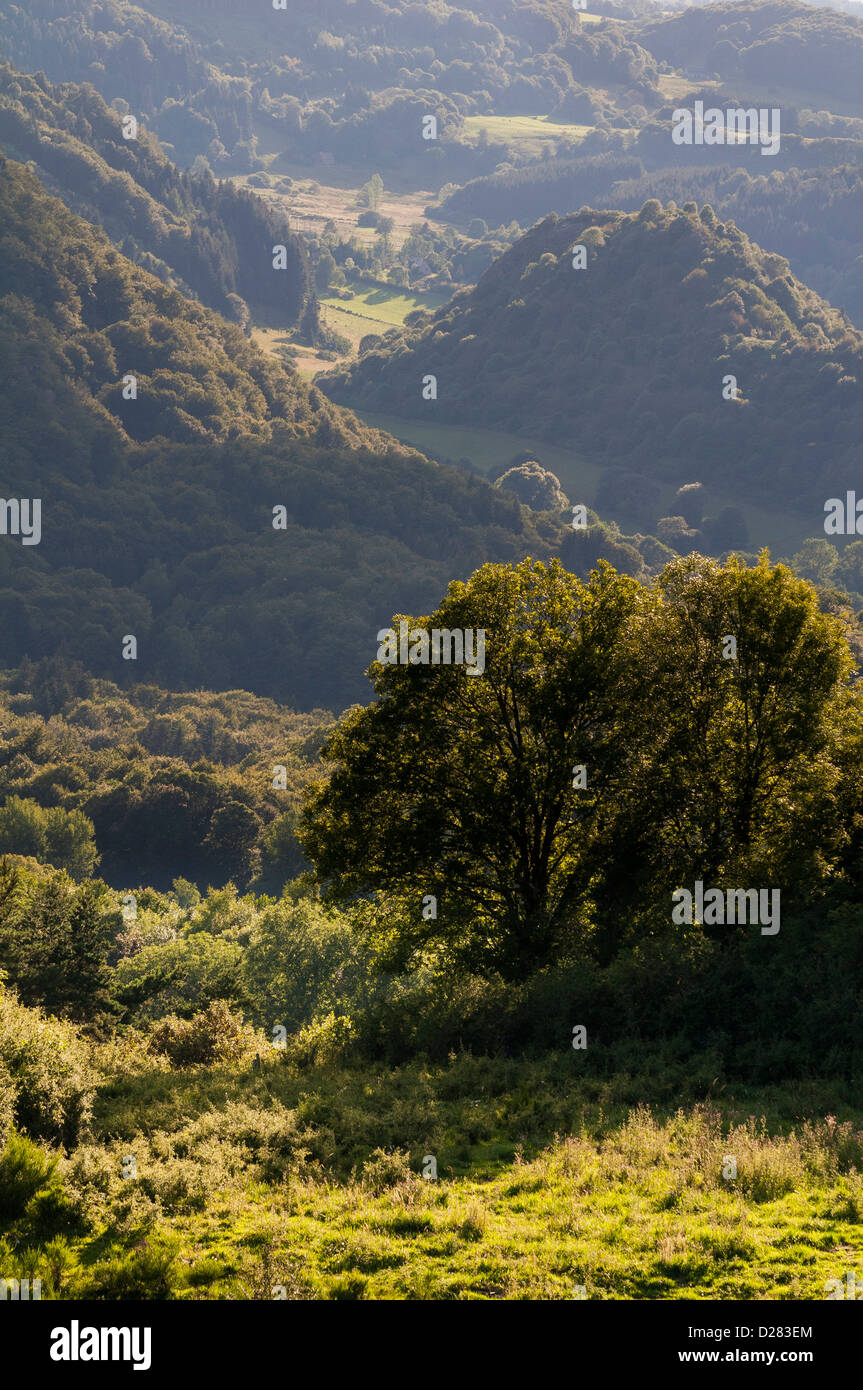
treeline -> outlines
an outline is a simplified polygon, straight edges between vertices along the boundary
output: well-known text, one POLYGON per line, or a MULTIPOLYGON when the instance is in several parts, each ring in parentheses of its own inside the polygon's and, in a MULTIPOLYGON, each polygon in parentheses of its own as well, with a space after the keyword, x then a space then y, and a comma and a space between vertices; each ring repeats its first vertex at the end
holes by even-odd
POLYGON ((607 151, 603 153, 585 154, 577 159, 546 160, 472 180, 460 188, 447 192, 440 202, 427 208, 427 215, 463 223, 473 218, 482 218, 491 228, 514 221, 526 227, 553 212, 562 215, 579 207, 603 203, 613 205, 612 191, 620 181, 640 178, 644 173, 644 164, 635 155, 607 151))
POLYGON ((248 172, 259 167, 258 135, 281 138, 286 159, 316 165, 322 156, 355 166, 398 170, 424 188, 491 172, 501 152, 458 139, 462 117, 478 113, 559 113, 564 120, 658 102, 656 63, 621 27, 609 22, 597 32, 582 27, 566 0, 439 9, 406 3, 357 7, 340 0, 323 14, 317 4, 293 4, 284 13, 262 9, 258 33, 247 21, 238 25, 235 6, 218 3, 160 7, 160 19, 118 0, 91 0, 71 13, 51 0, 38 0, 25 11, 16 9, 0 16, 0 41, 17 67, 43 71, 55 81, 91 82, 109 102, 120 98, 149 122, 180 164, 204 157, 215 172, 248 172), (436 113, 441 127, 437 142, 421 140, 420 119, 436 113))
POLYGON ((277 892, 306 866, 294 834, 301 791, 316 772, 317 751, 332 717, 321 709, 302 715, 242 690, 174 694, 146 684, 124 689, 55 657, 3 673, 0 705, 0 853, 29 856, 82 880, 96 872, 119 888, 144 883, 167 889, 174 878, 221 886, 228 880, 277 892))
POLYGON ((245 323, 249 306, 259 321, 275 321, 281 326, 302 323, 305 334, 316 336, 317 312, 303 241, 289 230, 286 220, 253 194, 228 182, 216 183, 208 172, 182 173, 168 160, 152 134, 142 125, 135 139, 122 138, 122 111, 109 107, 92 87, 65 83, 54 88, 43 76, 30 77, 0 62, 0 142, 12 158, 32 163, 51 192, 57 193, 71 210, 100 225, 124 254, 174 288, 193 295, 233 320, 245 323), (272 247, 285 245, 287 268, 277 278, 272 275, 272 247))
POLYGON ((600 463, 680 485, 692 481, 693 458, 698 460, 698 476, 739 499, 798 511, 815 531, 823 521, 823 500, 843 488, 860 450, 855 423, 863 378, 863 341, 847 319, 793 277, 784 258, 763 252, 731 222, 720 222, 710 205, 668 206, 650 199, 635 216, 587 209, 566 218, 549 217, 532 229, 488 270, 472 292, 463 292, 433 314, 417 314, 348 367, 319 379, 334 400, 415 416, 423 409, 422 380, 433 375, 437 381, 436 419, 485 426, 554 441, 574 441, 600 463), (608 322, 616 322, 621 332, 609 336, 608 322))
POLYGON ((689 8, 684 13, 639 24, 636 29, 637 39, 659 61, 718 75, 723 80, 741 79, 768 88, 778 85, 804 92, 820 91, 861 111, 861 75, 863 71, 863 18, 837 12, 830 7, 818 8, 792 0, 736 1, 689 8))

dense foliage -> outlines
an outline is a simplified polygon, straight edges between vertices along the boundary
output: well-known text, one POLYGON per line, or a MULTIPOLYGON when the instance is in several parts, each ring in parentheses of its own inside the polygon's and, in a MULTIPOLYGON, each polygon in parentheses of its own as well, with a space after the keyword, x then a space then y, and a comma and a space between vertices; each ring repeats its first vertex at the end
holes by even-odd
POLYGON ((472 676, 466 665, 374 664, 375 704, 350 714, 323 746, 334 775, 310 798, 300 839, 332 892, 341 897, 384 888, 404 902, 403 917, 392 931, 393 958, 404 963, 426 948, 455 972, 464 964, 518 980, 547 965, 594 952, 604 961, 667 923, 671 889, 698 879, 722 885, 781 882, 799 903, 808 899, 825 863, 856 862, 856 840, 846 817, 857 796, 845 760, 859 757, 860 718, 847 686, 852 664, 840 622, 820 612, 812 588, 782 567, 726 565, 692 556, 669 565, 652 590, 601 565, 586 585, 558 565, 486 566, 465 585, 453 585, 445 602, 431 617, 409 620, 411 628, 485 632, 485 672, 472 676), (723 657, 724 633, 737 643, 733 661, 723 657))
POLYGON ((90 84, 53 86, 39 73, 34 78, 0 62, 0 143, 11 157, 31 164, 46 184, 73 211, 100 225, 124 254, 173 287, 191 295, 239 322, 251 309, 259 321, 275 320, 280 326, 301 324, 312 337, 317 329, 317 312, 303 242, 260 199, 228 182, 216 183, 208 172, 184 173, 172 165, 151 133, 142 126, 133 140, 122 137, 122 112, 107 105, 90 84), (285 245, 289 264, 277 278, 272 275, 272 246, 285 245))
POLYGON ((247 692, 171 694, 149 684, 125 690, 52 658, 6 674, 0 704, 0 853, 22 854, 67 870, 76 880, 88 877, 98 861, 100 874, 118 886, 147 882, 167 889, 175 877, 221 885, 231 877, 244 886, 254 877, 260 885, 278 891, 305 866, 294 833, 302 788, 315 773, 317 749, 332 718, 320 709, 303 716, 247 692))
POLYGON ((149 119, 182 164, 205 156, 216 170, 246 171, 258 165, 258 146, 276 141, 293 161, 316 164, 322 155, 354 168, 397 168, 418 187, 438 187, 447 180, 489 172, 497 161, 493 152, 458 139, 464 115, 489 111, 544 114, 577 98, 590 104, 587 87, 624 106, 655 98, 656 62, 613 22, 597 34, 582 28, 568 0, 489 0, 452 7, 419 6, 407 0, 360 6, 337 0, 322 11, 319 0, 302 0, 277 13, 265 6, 256 17, 242 15, 230 0, 157 0, 135 7, 120 0, 87 0, 87 4, 37 0, 26 8, 11 7, 0 16, 0 43, 19 68, 43 70, 53 80, 91 81, 108 102, 120 98, 149 119), (441 140, 424 143, 420 137, 421 118, 428 113, 439 117, 441 140))
POLYGON ((649 21, 637 27, 638 41, 655 56, 677 67, 714 73, 724 79, 742 79, 771 89, 780 84, 801 93, 819 92, 849 104, 862 114, 860 73, 863 62, 863 17, 837 14, 831 7, 819 8, 793 0, 730 0, 709 6, 688 8, 684 13, 649 21))
POLYGON ((586 209, 565 218, 550 216, 524 236, 486 272, 474 290, 461 293, 435 313, 416 314, 344 370, 319 379, 333 399, 416 416, 433 412, 441 421, 470 423, 559 442, 574 441, 591 456, 646 476, 690 483, 694 458, 701 475, 745 499, 798 507, 820 527, 824 499, 844 485, 860 449, 857 426, 863 378, 863 339, 844 317, 793 277, 784 258, 763 252, 731 223, 720 223, 710 205, 663 206, 650 199, 636 216, 586 209), (437 379, 437 399, 430 405, 422 400, 422 383, 430 373, 437 379))
POLYGON ((42 543, 29 547, 6 535, 0 548, 1 657, 7 664, 59 654, 111 679, 256 690, 299 706, 340 708, 365 690, 360 674, 370 658, 381 615, 401 606, 434 604, 451 578, 489 559, 551 553, 561 537, 559 520, 533 521, 517 501, 474 477, 436 465, 337 408, 285 367, 260 353, 235 326, 169 288, 114 250, 101 232, 72 215, 21 166, 7 159, 0 170, 0 430, 5 494, 42 499, 42 543), (122 656, 125 635, 137 637, 137 666, 122 656), (136 376, 137 399, 125 399, 128 374, 136 376))

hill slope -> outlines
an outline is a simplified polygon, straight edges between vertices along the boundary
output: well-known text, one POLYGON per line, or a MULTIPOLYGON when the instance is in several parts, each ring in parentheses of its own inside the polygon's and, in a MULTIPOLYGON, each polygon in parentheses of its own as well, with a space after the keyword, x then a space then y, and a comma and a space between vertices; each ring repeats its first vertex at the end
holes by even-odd
POLYGON ((361 672, 375 654, 374 633, 397 611, 430 612, 452 578, 464 576, 487 559, 548 554, 558 528, 541 535, 516 500, 461 472, 437 466, 336 407, 249 343, 238 328, 165 286, 119 254, 100 231, 71 214, 20 165, 5 159, 0 166, 0 486, 4 498, 41 499, 41 543, 23 546, 17 534, 0 536, 0 662, 60 655, 119 682, 160 680, 164 685, 249 689, 300 707, 339 707, 367 693, 361 672), (124 636, 138 638, 138 659, 122 659, 124 636), (137 399, 124 399, 124 377, 137 377, 137 399))
POLYGON ((561 214, 574 207, 600 205, 637 212, 647 200, 710 203, 721 220, 730 218, 763 248, 788 258, 794 274, 849 315, 858 327, 863 326, 863 260, 860 256, 860 224, 863 211, 863 163, 810 169, 771 167, 769 174, 728 164, 710 168, 684 167, 648 169, 634 154, 559 160, 477 179, 452 192, 434 213, 464 223, 474 216, 485 219, 492 228, 509 215, 528 226, 554 212, 561 214))
POLYGON ((803 93, 821 92, 862 112, 861 81, 863 74, 863 19, 791 0, 726 0, 719 4, 689 8, 682 13, 647 22, 636 28, 637 41, 659 61, 665 60, 674 66, 716 74, 723 79, 743 79, 752 84, 774 89, 779 85, 803 93))
POLYGON ((688 482, 693 474, 733 490, 742 499, 806 509, 819 529, 824 499, 845 482, 859 453, 859 421, 863 400, 863 339, 842 316, 790 275, 783 258, 764 253, 731 224, 718 224, 712 210, 663 208, 652 200, 636 216, 586 209, 565 218, 549 217, 524 236, 486 272, 473 291, 460 294, 433 315, 412 315, 404 331, 389 335, 348 370, 319 380, 333 399, 399 414, 494 427, 572 444, 588 455, 658 478, 688 482), (422 400, 422 381, 430 373, 438 378, 438 400, 422 400), (587 268, 573 270, 572 247, 586 246, 587 268), (738 379, 737 399, 723 398, 728 375, 738 379))
POLYGON ((251 307, 257 319, 290 326, 301 321, 311 334, 317 327, 317 308, 304 244, 262 200, 228 182, 217 184, 210 174, 181 173, 167 158, 153 135, 141 126, 135 139, 123 138, 122 117, 91 87, 66 82, 54 87, 40 74, 33 78, 0 61, 0 143, 11 157, 32 163, 44 184, 74 211, 102 226, 118 247, 164 281, 232 317, 243 317, 237 294, 251 307), (278 279, 271 274, 271 249, 275 243, 286 246, 287 269, 278 279))

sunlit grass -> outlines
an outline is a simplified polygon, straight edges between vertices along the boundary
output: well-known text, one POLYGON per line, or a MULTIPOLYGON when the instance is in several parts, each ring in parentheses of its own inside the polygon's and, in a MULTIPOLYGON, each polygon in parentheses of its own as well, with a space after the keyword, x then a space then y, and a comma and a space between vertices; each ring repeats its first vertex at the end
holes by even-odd
POLYGON ((62 1164, 68 1192, 89 1215, 90 1231, 69 1240, 61 1296, 88 1295, 120 1278, 158 1287, 167 1277, 174 1298, 409 1299, 573 1299, 580 1286, 588 1299, 824 1299, 827 1282, 863 1265, 863 1116, 848 1104, 842 1083, 812 1082, 722 1094, 721 1101, 693 1098, 700 1087, 670 1071, 643 1082, 627 1074, 591 1078, 575 1057, 562 1053, 529 1061, 453 1055, 448 1064, 415 1062, 396 1068, 355 1063, 296 1070, 273 1056, 259 1073, 225 1067, 176 1072, 136 1068, 105 1079, 99 1096, 94 1139, 62 1164), (119 1160, 131 1152, 137 1156, 137 1177, 122 1180, 119 1160), (426 1155, 437 1159, 437 1179, 420 1176, 426 1155))
POLYGON ((581 124, 554 122, 549 117, 476 115, 464 117, 465 136, 469 140, 477 140, 483 130, 491 142, 505 144, 515 149, 536 154, 538 145, 562 139, 581 141, 593 127, 581 124))

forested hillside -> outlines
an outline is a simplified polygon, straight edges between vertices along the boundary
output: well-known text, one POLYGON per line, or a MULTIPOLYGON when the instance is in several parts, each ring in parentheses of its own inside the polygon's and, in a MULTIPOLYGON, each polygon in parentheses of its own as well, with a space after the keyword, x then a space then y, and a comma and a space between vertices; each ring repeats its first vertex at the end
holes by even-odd
POLYGON ((642 159, 633 154, 610 154, 574 161, 555 160, 542 167, 528 166, 512 173, 479 178, 452 192, 432 214, 464 221, 480 216, 493 226, 508 212, 526 226, 557 210, 601 203, 628 211, 638 210, 651 197, 667 202, 710 204, 721 220, 731 219, 765 250, 787 257, 794 274, 863 326, 863 261, 860 254, 859 230, 863 211, 863 164, 807 169, 771 169, 769 173, 727 165, 711 168, 686 167, 648 171, 642 159))
POLYGON ((323 156, 364 168, 396 168, 419 187, 439 186, 448 178, 466 178, 494 167, 495 157, 458 141, 463 117, 475 112, 545 113, 577 98, 609 110, 655 100, 656 63, 621 28, 612 26, 598 37, 583 29, 568 0, 492 3, 436 8, 407 3, 355 5, 339 0, 323 8, 314 0, 246 15, 227 0, 156 0, 139 8, 115 0, 35 1, 25 10, 13 6, 0 16, 0 47, 23 70, 41 69, 53 80, 91 81, 108 101, 120 98, 148 119, 182 164, 205 155, 216 169, 254 169, 260 148, 277 148, 295 160, 316 163, 323 156), (430 147, 420 139, 421 117, 437 114, 443 139, 430 147))
POLYGON ((83 668, 52 658, 5 673, 0 699, 0 855, 14 851, 66 870, 79 880, 95 872, 118 887, 147 883, 167 890, 175 878, 223 885, 228 879, 277 892, 305 866, 294 832, 298 818, 300 792, 315 773, 318 747, 333 717, 320 709, 303 716, 245 691, 169 693, 151 684, 124 688, 88 675, 83 668))
POLYGON ((413 315, 407 325, 364 353, 354 367, 321 380, 334 399, 355 404, 362 400, 406 417, 437 413, 440 419, 517 431, 551 440, 569 439, 594 457, 646 476, 688 482, 696 458, 701 480, 731 487, 739 499, 783 499, 811 517, 812 532, 821 527, 823 498, 832 494, 858 455, 863 340, 848 320, 791 276, 783 258, 762 251, 731 223, 721 223, 711 208, 663 206, 651 199, 636 216, 586 209, 566 218, 548 217, 523 237, 485 273, 473 291, 463 292, 434 314, 413 315), (437 399, 423 401, 423 382, 430 375, 437 378, 437 399))
MULTIPOLYGON (((131 666, 122 658, 123 638, 134 634, 140 646, 133 678, 230 689, 241 685, 299 706, 339 708, 365 691, 362 679, 381 620, 404 605, 429 606, 452 578, 488 558, 548 553, 559 541, 560 522, 546 518, 542 533, 513 497, 456 470, 439 467, 332 405, 285 367, 261 355, 239 329, 168 288, 114 250, 101 232, 69 213, 21 166, 7 159, 0 169, 0 391, 4 494, 42 499, 41 544, 24 546, 10 539, 1 547, 4 661, 61 654, 113 679, 129 679, 131 666)), ((272 266, 271 247, 260 252, 272 266)))
POLYGON ((225 182, 217 184, 206 170, 197 175, 180 172, 166 157, 155 137, 142 125, 132 139, 124 138, 122 114, 107 104, 92 86, 66 82, 54 87, 41 75, 29 76, 0 61, 0 145, 13 159, 29 162, 49 189, 74 211, 100 225, 123 253, 164 281, 242 323, 251 309, 257 319, 285 325, 301 324, 309 337, 317 332, 317 315, 307 256, 302 240, 254 194, 225 182), (273 278, 270 253, 274 244, 285 245, 287 266, 284 274, 273 278))
POLYGON ((716 72, 717 76, 769 88, 792 89, 801 96, 814 91, 849 104, 859 114, 863 114, 863 92, 859 81, 863 60, 863 18, 837 13, 831 7, 815 8, 798 0, 728 0, 724 3, 686 9, 682 14, 654 19, 636 26, 637 40, 657 58, 678 67, 716 72))

